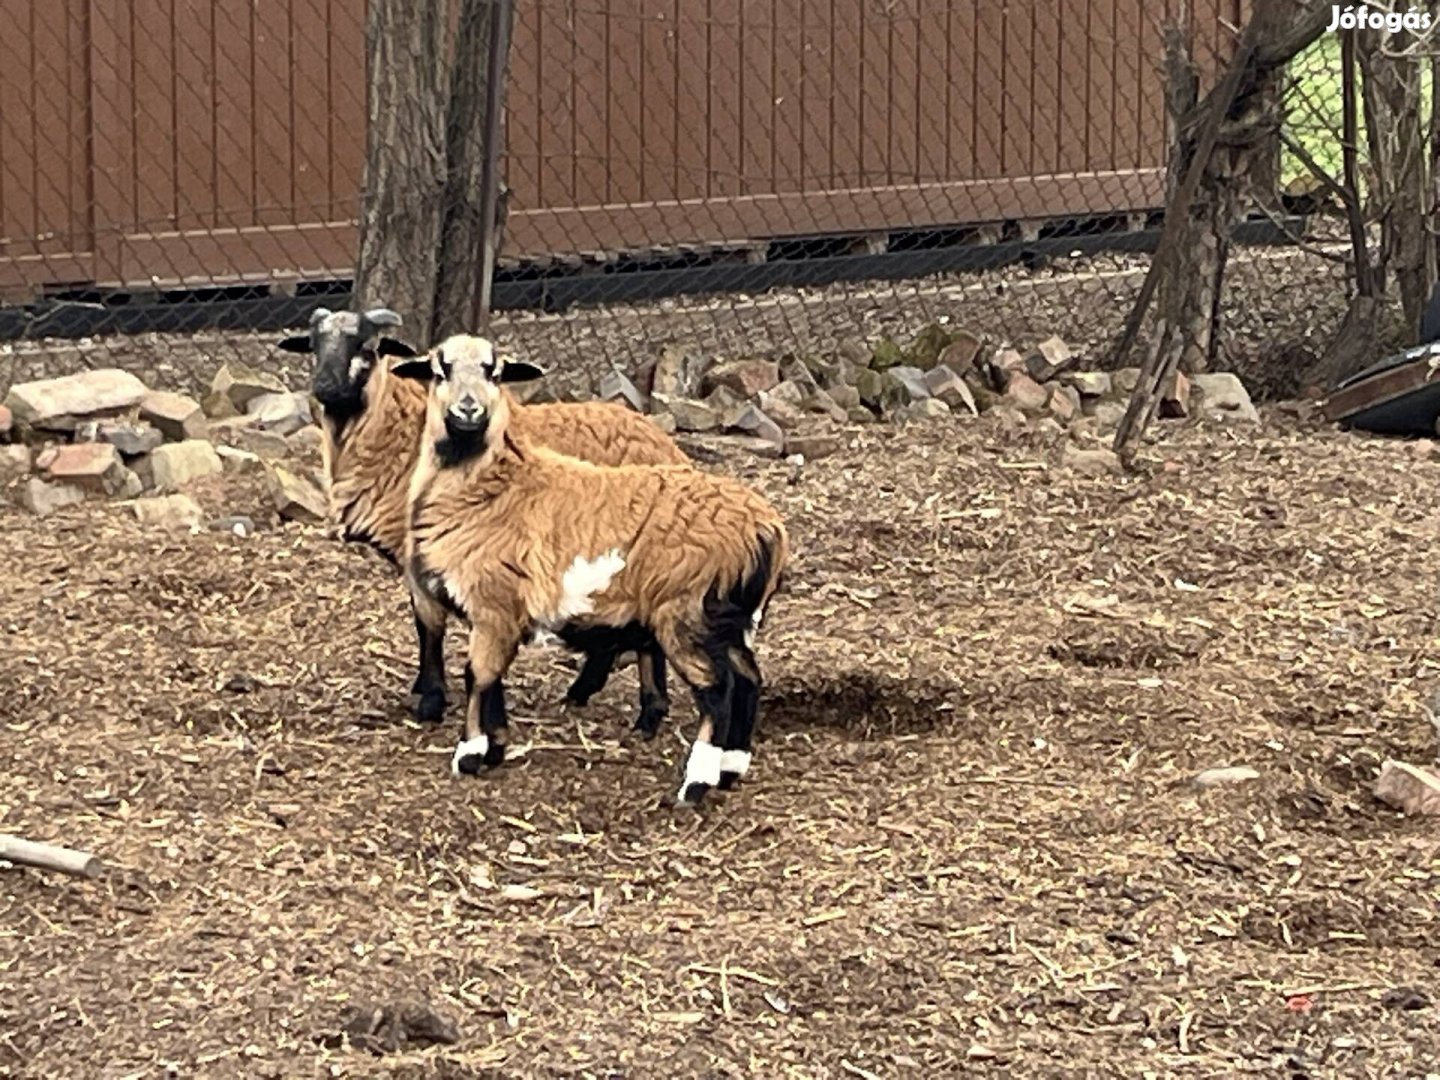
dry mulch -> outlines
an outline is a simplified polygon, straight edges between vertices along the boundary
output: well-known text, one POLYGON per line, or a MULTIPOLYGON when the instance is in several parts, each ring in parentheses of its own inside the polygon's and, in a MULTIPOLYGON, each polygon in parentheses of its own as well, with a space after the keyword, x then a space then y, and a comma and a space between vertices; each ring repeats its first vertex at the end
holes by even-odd
POLYGON ((854 431, 849 449, 802 469, 733 456, 724 466, 762 485, 789 517, 797 548, 788 594, 774 604, 760 646, 768 682, 752 779, 698 814, 661 807, 677 779, 694 712, 687 699, 655 745, 630 741, 634 678, 626 671, 583 712, 557 706, 572 671, 566 656, 527 652, 511 680, 523 755, 478 782, 447 775, 453 729, 420 730, 405 721, 413 637, 400 585, 375 560, 316 529, 170 536, 143 532, 118 509, 82 508, 42 522, 0 509, 0 707, 6 751, 0 829, 93 848, 110 867, 96 884, 0 870, 0 1074, 20 1076, 930 1076, 969 1067, 1021 1075, 1422 1075, 1440 1070, 1440 845, 1434 825, 1402 819, 1369 795, 1381 759, 1432 760, 1438 748, 1424 709, 1436 682, 1434 456, 1430 447, 1309 431, 1273 417, 1263 433, 1172 429, 1132 479, 1077 478, 1053 466, 1053 448, 979 423, 854 431), (1253 765, 1260 780, 1200 792, 1188 778, 1218 765, 1253 765))

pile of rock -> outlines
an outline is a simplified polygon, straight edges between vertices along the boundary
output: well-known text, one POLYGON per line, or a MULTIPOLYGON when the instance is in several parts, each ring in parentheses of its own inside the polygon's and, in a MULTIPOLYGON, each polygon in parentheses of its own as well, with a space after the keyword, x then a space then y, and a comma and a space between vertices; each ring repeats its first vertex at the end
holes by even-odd
MULTIPOLYGON (((670 432, 734 434, 758 453, 776 457, 799 453, 809 459, 839 446, 829 429, 835 424, 977 416, 993 411, 1011 425, 1049 422, 1058 427, 1087 426, 1097 432, 1117 425, 1139 376, 1138 367, 1109 372, 1078 370, 1078 359, 1062 339, 1052 336, 1025 353, 1009 347, 988 351, 979 335, 933 323, 904 346, 887 339, 873 345, 849 341, 829 357, 804 357, 781 362, 767 359, 711 360, 679 346, 668 346, 656 361, 630 376, 615 368, 598 380, 596 396, 650 414, 670 432)), ((1172 378, 1159 411, 1162 418, 1183 419, 1197 414, 1214 419, 1258 421, 1258 416, 1242 384, 1230 373, 1172 378)))
POLYGON ((88 499, 121 498, 135 500, 135 512, 143 520, 198 525, 199 506, 181 493, 202 480, 228 472, 264 474, 277 511, 283 518, 316 522, 325 518, 326 502, 320 479, 302 465, 290 469, 279 461, 313 454, 320 441, 307 394, 291 393, 275 379, 235 363, 221 367, 203 404, 185 395, 147 388, 133 373, 118 369, 100 369, 12 386, 0 410, 0 486, 19 485, 19 502, 40 516, 88 499))

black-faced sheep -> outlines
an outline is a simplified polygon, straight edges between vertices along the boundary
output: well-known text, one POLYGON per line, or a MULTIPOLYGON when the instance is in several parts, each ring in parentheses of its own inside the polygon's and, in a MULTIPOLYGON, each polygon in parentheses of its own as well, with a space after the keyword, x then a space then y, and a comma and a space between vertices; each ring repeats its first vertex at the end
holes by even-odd
MULTIPOLYGON (((348 540, 369 544, 399 568, 405 543, 408 485, 418 457, 426 400, 424 384, 392 377, 386 357, 415 357, 413 347, 385 334, 402 326, 400 315, 381 307, 360 314, 321 308, 312 315, 308 333, 285 338, 279 345, 286 351, 315 355, 311 389, 321 409, 324 438, 322 450, 332 506, 348 540)), ((653 422, 618 405, 590 402, 513 406, 515 430, 561 453, 602 464, 667 463, 689 466, 689 459, 653 422)), ((442 720, 445 707, 444 641, 446 613, 440 606, 422 601, 414 610, 419 655, 418 674, 411 689, 417 718, 429 724, 442 720)), ((593 633, 566 642, 586 654, 584 666, 566 696, 580 706, 603 687, 620 653, 638 650, 634 636, 593 633)), ((640 709, 634 728, 647 738, 654 736, 669 709, 664 656, 657 652, 639 653, 640 709)))
POLYGON ((471 624, 464 737, 452 757, 453 772, 469 775, 503 761, 506 714, 500 681, 527 635, 542 629, 569 640, 588 633, 614 633, 656 641, 695 694, 702 718, 679 792, 680 801, 697 805, 711 787, 728 788, 748 770, 762 678, 752 650, 753 635, 787 560, 788 538, 780 515, 758 494, 736 480, 677 466, 602 467, 557 455, 516 430, 514 404, 500 384, 539 375, 529 364, 503 362, 485 338, 461 335, 446 340, 427 357, 396 366, 396 374, 430 382, 426 429, 412 486, 406 569, 411 586, 427 599, 462 613, 471 624))

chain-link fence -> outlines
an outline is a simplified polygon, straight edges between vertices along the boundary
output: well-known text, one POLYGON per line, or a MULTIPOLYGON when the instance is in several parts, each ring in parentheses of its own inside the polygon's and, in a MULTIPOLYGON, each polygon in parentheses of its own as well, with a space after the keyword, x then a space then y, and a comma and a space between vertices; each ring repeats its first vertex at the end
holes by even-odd
MULTIPOLYGON (((635 368, 670 341, 729 356, 825 353, 845 338, 906 340, 933 320, 967 326, 994 343, 1058 335, 1098 358, 1117 331, 1143 276, 1166 196, 1167 130, 1162 31, 1183 18, 1203 85, 1229 57, 1243 13, 1239 0, 1008 0, 1006 4, 905 0, 518 0, 507 92, 508 221, 494 287, 497 335, 587 378, 610 364, 635 368)), ((154 384, 201 390, 223 360, 284 365, 269 343, 319 305, 344 306, 358 247, 357 212, 366 145, 364 0, 35 0, 0 43, 0 383, 93 366, 129 366, 154 384)), ((1345 267, 1320 245, 1278 246, 1283 205, 1247 224, 1229 267, 1222 362, 1241 366, 1289 341, 1322 339, 1344 312, 1345 267)), ((1312 140, 1332 139, 1336 84, 1306 68, 1304 114, 1289 119, 1312 140)))

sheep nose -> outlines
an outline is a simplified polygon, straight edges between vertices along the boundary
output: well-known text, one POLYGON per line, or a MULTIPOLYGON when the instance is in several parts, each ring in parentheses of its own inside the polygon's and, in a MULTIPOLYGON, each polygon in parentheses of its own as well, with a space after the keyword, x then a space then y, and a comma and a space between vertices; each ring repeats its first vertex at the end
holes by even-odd
POLYGON ((455 402, 452 410, 458 418, 466 422, 473 423, 482 418, 485 410, 477 399, 466 395, 455 402))

